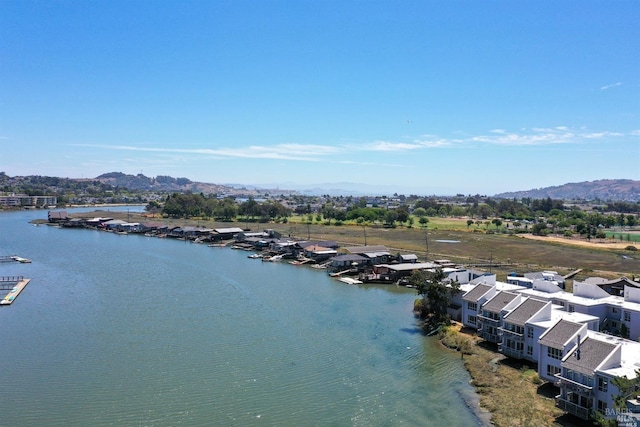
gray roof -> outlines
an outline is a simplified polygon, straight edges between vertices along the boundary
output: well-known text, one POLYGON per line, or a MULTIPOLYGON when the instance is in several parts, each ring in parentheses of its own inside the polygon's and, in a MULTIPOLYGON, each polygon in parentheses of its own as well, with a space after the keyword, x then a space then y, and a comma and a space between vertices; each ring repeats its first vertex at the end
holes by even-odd
POLYGON ((492 286, 484 284, 478 284, 472 289, 463 295, 463 300, 475 302, 479 301, 481 297, 487 293, 488 291, 492 289, 492 286))
POLYGON ((239 233, 243 232, 244 230, 241 228, 236 227, 233 227, 229 228, 222 228, 214 229, 215 232, 220 234, 239 233))
POLYGON ((543 334, 540 339, 539 342, 543 345, 559 349, 562 349, 567 342, 585 325, 576 323, 562 319, 543 334))
POLYGON ((374 245, 372 246, 366 246, 348 247, 344 247, 344 250, 348 251, 350 253, 356 253, 361 254, 361 253, 384 252, 388 252, 388 248, 386 246, 380 245, 374 245))
POLYGON ((503 291, 501 291, 488 301, 482 306, 482 309, 485 310, 496 313, 498 313, 509 303, 518 296, 515 294, 503 291))
POLYGON ((569 357, 562 363, 563 367, 591 376, 592 376, 595 370, 611 353, 616 347, 616 345, 598 340, 588 337, 580 344, 580 359, 576 358, 577 346, 573 351, 569 353, 569 357))
POLYGON ((411 263, 389 264, 383 264, 379 265, 389 268, 389 270, 398 271, 402 271, 423 270, 428 269, 435 268, 435 264, 428 262, 423 263, 411 263))
POLYGON ((532 298, 528 298, 523 302, 515 308, 515 309, 505 316, 504 321, 515 325, 524 326, 526 322, 546 305, 550 303, 532 298))
POLYGON ((344 255, 339 255, 335 257, 332 258, 332 260, 337 261, 356 261, 361 262, 366 260, 366 258, 356 254, 346 254, 344 255))

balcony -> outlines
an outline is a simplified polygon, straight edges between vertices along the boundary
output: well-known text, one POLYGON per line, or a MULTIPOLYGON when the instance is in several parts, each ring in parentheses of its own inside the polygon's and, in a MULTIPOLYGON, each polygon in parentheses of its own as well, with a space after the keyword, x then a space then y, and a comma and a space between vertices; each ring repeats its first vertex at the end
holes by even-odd
POLYGON ((499 342, 499 338, 497 334, 493 334, 483 331, 479 331, 479 336, 483 339, 492 343, 496 344, 499 342))
POLYGON ((561 395, 555 396, 556 407, 560 408, 565 412, 576 416, 582 419, 587 420, 591 419, 591 409, 586 407, 581 406, 568 400, 562 398, 561 395))
POLYGON ((506 356, 518 359, 523 359, 524 357, 524 351, 522 350, 518 350, 514 348, 510 348, 505 345, 499 343, 498 347, 498 351, 505 355, 506 356))

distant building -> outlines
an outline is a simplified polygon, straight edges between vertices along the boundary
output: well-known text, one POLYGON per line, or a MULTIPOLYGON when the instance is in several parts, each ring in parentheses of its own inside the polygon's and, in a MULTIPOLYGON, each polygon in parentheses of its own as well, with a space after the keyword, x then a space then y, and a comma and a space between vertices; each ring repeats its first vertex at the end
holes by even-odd
POLYGON ((6 195, 0 196, 0 206, 13 207, 40 207, 57 206, 57 196, 30 196, 22 194, 12 194, 10 195, 6 195))

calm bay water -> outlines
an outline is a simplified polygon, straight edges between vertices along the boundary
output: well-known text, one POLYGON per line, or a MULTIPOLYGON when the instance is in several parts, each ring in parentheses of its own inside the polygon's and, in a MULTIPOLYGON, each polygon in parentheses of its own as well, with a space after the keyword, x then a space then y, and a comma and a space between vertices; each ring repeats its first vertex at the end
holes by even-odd
POLYGON ((459 357, 418 332, 411 310, 415 294, 409 290, 385 286, 352 286, 333 280, 323 272, 282 263, 265 263, 247 258, 247 252, 169 240, 31 225, 29 220, 46 218, 46 211, 0 212, 0 255, 17 255, 34 260, 32 264, 0 263, 0 276, 21 275, 33 279, 13 305, 0 308, 0 356, 4 362, 0 390, 4 402, 0 424, 14 426, 177 426, 397 426, 467 426, 480 424, 470 409, 476 397, 459 357))

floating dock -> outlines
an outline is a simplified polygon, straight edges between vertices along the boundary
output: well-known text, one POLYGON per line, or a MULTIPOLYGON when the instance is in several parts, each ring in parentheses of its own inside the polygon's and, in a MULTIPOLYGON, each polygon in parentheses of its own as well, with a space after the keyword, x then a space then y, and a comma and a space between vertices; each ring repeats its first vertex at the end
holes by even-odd
POLYGON ((13 302, 27 285, 30 281, 30 279, 26 279, 21 276, 16 277, 4 277, 0 278, 0 289, 5 290, 9 290, 5 297, 0 301, 0 305, 9 305, 13 303, 13 302))
POLYGON ((21 257, 13 255, 14 256, 0 256, 0 262, 14 262, 27 263, 31 263, 31 260, 21 257))

